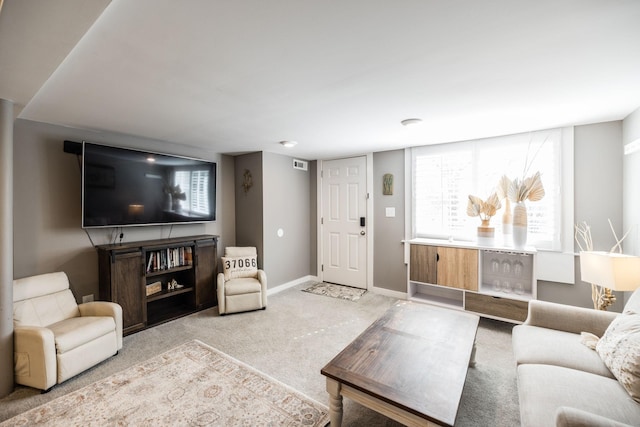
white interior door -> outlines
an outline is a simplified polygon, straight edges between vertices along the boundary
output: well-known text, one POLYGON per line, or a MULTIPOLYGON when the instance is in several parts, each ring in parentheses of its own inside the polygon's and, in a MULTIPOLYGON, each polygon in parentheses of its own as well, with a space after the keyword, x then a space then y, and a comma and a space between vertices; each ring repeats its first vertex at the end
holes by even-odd
POLYGON ((322 171, 322 270, 324 281, 339 284, 366 289, 367 285, 367 229, 366 225, 367 189, 366 157, 351 158, 327 161, 323 162, 322 171))

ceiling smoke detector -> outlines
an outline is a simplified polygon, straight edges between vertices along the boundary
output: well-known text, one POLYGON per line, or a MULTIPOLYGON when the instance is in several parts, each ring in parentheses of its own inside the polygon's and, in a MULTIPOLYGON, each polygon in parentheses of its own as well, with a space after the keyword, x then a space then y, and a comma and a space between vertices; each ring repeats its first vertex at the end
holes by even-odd
POLYGON ((401 124, 404 126, 413 126, 418 125, 422 123, 422 119, 416 118, 409 118, 401 121, 401 124))

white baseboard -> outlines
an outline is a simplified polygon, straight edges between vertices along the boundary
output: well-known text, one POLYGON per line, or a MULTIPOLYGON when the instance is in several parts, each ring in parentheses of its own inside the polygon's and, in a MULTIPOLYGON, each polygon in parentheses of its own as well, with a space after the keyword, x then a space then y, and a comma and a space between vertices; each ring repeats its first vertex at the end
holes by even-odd
POLYGON ((267 290, 267 296, 279 293, 292 287, 308 282, 313 281, 318 282, 319 278, 317 276, 307 275, 309 276, 302 277, 267 290))
POLYGON ((385 296, 391 297, 393 298, 405 300, 409 298, 406 292, 395 291, 384 288, 376 287, 374 287, 370 289, 371 292, 385 296))

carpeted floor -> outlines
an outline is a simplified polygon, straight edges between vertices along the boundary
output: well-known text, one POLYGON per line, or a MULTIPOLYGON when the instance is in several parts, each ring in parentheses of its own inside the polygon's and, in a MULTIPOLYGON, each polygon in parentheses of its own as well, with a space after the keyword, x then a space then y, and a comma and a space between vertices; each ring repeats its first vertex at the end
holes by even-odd
MULTIPOLYGON (((42 394, 30 388, 18 387, 11 395, 0 400, 0 421, 113 374, 193 339, 197 339, 245 363, 324 404, 328 401, 324 379, 319 370, 397 300, 367 291, 357 302, 322 296, 300 291, 312 283, 307 283, 270 296, 267 309, 263 310, 220 317, 214 308, 125 337, 123 350, 118 355, 52 389, 48 394, 42 394)), ((481 319, 477 337, 476 367, 469 370, 455 426, 519 426, 519 414, 514 362, 511 347, 511 324, 485 319, 481 319)), ((400 426, 394 422, 345 398, 343 426, 400 426)))

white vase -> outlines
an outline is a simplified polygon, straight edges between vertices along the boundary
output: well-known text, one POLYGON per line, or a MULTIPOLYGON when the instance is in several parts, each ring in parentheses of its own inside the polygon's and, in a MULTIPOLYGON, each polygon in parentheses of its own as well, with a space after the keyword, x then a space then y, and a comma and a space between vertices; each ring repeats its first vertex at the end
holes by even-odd
POLYGON ((525 247, 527 242, 528 225, 527 216, 527 210, 526 205, 524 201, 520 202, 517 202, 514 208, 513 213, 513 244, 515 248, 521 249, 525 247))
POLYGON ((482 225, 477 228, 477 241, 479 245, 488 246, 494 246, 495 228, 489 225, 489 220, 482 220, 482 225))

